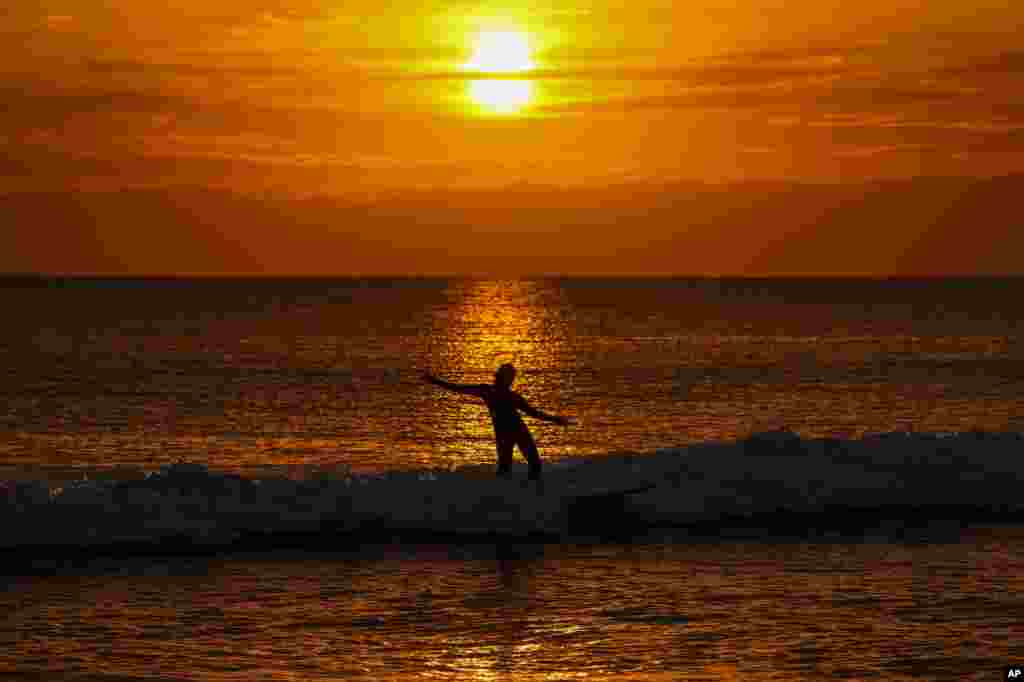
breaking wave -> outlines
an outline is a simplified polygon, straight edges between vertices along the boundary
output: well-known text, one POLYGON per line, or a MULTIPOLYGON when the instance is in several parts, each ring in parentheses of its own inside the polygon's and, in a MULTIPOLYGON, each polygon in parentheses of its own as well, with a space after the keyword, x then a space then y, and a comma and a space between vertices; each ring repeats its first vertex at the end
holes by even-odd
POLYGON ((304 480, 276 477, 251 478, 211 471, 201 464, 175 464, 130 481, 77 481, 52 489, 45 481, 0 481, 0 548, 6 551, 119 548, 165 551, 316 542, 336 546, 408 533, 431 534, 448 538, 638 536, 655 528, 689 529, 715 535, 737 527, 773 527, 781 523, 800 528, 867 525, 882 519, 1023 521, 1024 437, 1019 433, 883 434, 854 440, 806 439, 784 430, 756 434, 739 442, 703 444, 640 455, 616 455, 547 463, 543 491, 528 483, 521 468, 509 479, 497 479, 489 466, 354 475, 347 471, 316 471, 304 480))

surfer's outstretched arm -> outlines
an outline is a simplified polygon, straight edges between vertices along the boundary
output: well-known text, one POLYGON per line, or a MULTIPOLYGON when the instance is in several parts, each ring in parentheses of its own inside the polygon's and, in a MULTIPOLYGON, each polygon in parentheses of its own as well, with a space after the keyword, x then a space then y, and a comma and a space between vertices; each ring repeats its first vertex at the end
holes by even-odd
POLYGON ((481 394, 480 390, 481 386, 473 384, 458 384, 445 381, 429 373, 425 373, 422 378, 429 383, 454 392, 470 395, 477 396, 481 394))
POLYGON ((522 396, 517 396, 516 405, 517 409, 534 418, 564 426, 571 424, 572 420, 567 418, 555 415, 551 415, 531 406, 522 396))

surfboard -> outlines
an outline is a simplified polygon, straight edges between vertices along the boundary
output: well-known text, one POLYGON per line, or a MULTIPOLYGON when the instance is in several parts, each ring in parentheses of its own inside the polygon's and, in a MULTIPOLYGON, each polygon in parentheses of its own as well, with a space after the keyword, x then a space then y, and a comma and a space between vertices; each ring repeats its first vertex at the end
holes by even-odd
POLYGON ((557 498, 570 503, 584 503, 595 504, 612 503, 616 500, 631 495, 646 492, 656 487, 655 483, 644 483, 632 486, 620 487, 601 485, 592 486, 584 484, 566 482, 553 477, 544 479, 538 490, 537 483, 521 476, 498 477, 491 473, 490 479, 506 483, 513 492, 531 492, 549 498, 557 498))
POLYGON ((580 489, 574 494, 567 495, 568 498, 579 501, 589 501, 600 504, 603 501, 609 501, 621 497, 646 492, 656 487, 656 484, 650 483, 640 485, 626 488, 610 488, 604 487, 592 489, 580 489))
POLYGON ((639 485, 622 488, 602 488, 578 491, 564 498, 563 504, 566 531, 571 535, 589 535, 622 537, 632 534, 633 525, 627 522, 627 513, 628 498, 632 495, 641 494, 655 488, 655 484, 646 483, 639 485))

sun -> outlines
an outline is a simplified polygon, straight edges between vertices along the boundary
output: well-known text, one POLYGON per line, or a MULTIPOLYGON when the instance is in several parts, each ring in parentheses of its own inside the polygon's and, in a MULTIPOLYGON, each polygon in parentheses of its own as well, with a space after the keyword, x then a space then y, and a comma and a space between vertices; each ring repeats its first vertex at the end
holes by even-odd
POLYGON ((502 114, 510 114, 521 110, 530 103, 533 93, 533 83, 528 80, 487 79, 470 80, 469 87, 469 93, 472 100, 480 107, 493 113, 502 114))
POLYGON ((465 65, 466 70, 501 74, 519 73, 533 69, 534 65, 530 43, 526 34, 518 31, 483 31, 477 37, 474 50, 469 60, 465 65))
POLYGON ((534 86, 533 81, 506 76, 527 72, 535 68, 530 41, 525 33, 512 30, 483 31, 477 36, 472 54, 462 68, 467 71, 496 77, 470 80, 468 84, 469 97, 481 110, 494 114, 514 114, 529 105, 533 95, 534 86))

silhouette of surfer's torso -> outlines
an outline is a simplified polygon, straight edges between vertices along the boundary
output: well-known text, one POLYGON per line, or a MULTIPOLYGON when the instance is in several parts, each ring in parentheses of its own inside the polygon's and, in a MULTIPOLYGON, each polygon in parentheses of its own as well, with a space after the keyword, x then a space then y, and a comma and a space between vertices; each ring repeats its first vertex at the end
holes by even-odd
POLYGON ((499 386, 481 384, 474 387, 473 394, 483 399, 488 408, 496 434, 515 434, 527 428, 523 420, 519 414, 519 410, 529 411, 529 407, 524 398, 517 393, 499 386))
POLYGON ((495 432, 498 457, 498 474, 502 475, 510 471, 513 448, 518 446, 529 464, 529 478, 539 480, 541 475, 541 463, 533 437, 520 415, 521 411, 534 418, 563 425, 569 424, 570 420, 545 413, 533 407, 520 395, 510 388, 515 376, 515 369, 510 363, 500 367, 496 373, 494 384, 456 384, 439 379, 428 373, 423 376, 425 380, 437 386, 460 393, 481 398, 488 407, 495 432))

